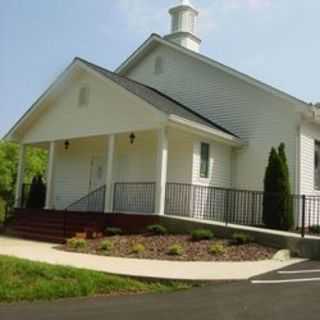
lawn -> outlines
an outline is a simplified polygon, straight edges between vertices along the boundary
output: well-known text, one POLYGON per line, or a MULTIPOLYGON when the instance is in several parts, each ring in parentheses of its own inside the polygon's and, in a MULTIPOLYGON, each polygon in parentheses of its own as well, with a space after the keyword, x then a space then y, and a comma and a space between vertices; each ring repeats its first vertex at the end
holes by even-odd
POLYGON ((84 297, 100 295, 120 295, 150 293, 162 293, 191 288, 195 284, 171 281, 159 281, 139 280, 126 277, 114 276, 108 274, 73 268, 57 266, 41 263, 37 263, 10 257, 0 256, 0 303, 8 303, 24 301, 49 300, 76 297, 84 297))

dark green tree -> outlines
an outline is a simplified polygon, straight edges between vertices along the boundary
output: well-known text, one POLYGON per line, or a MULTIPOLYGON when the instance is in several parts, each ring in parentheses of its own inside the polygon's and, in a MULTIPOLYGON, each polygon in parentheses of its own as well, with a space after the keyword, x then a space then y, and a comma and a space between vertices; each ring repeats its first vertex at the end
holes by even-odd
POLYGON ((46 191, 46 187, 42 179, 42 175, 40 175, 33 177, 29 192, 28 197, 26 200, 26 207, 35 209, 36 208, 40 209, 44 208, 45 204, 46 191))
POLYGON ((273 229, 288 230, 293 226, 293 221, 291 197, 289 178, 289 173, 285 151, 285 145, 281 144, 277 152, 275 148, 272 148, 270 154, 268 164, 265 175, 264 184, 263 214, 263 221, 266 226, 273 229))
POLYGON ((289 171, 286 153, 285 150, 285 144, 281 143, 278 149, 278 153, 283 167, 282 170, 284 175, 283 179, 280 184, 280 193, 282 198, 281 203, 280 211, 281 222, 280 220, 281 225, 281 229, 285 230, 289 230, 293 228, 294 224, 293 209, 293 203, 291 195, 291 191, 289 171))

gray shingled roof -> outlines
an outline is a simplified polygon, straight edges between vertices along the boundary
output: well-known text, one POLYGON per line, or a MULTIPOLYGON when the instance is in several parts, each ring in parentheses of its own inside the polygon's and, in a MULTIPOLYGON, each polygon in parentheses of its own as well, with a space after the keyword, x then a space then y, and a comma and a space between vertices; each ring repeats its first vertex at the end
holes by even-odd
POLYGON ((208 119, 170 97, 153 88, 149 87, 138 82, 125 77, 94 64, 83 59, 78 57, 75 59, 84 63, 88 66, 101 74, 107 78, 113 81, 127 90, 132 93, 141 98, 159 110, 169 115, 175 115, 221 131, 231 135, 237 137, 236 135, 224 128, 214 123, 208 119))

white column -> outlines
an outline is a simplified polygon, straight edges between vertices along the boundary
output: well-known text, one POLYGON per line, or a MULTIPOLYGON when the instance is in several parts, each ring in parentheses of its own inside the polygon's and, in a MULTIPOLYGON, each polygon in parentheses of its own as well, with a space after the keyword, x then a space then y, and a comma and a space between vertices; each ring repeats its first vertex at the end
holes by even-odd
POLYGON ((166 191, 167 173, 168 151, 168 145, 167 128, 161 128, 158 133, 158 152, 157 167, 156 196, 155 213, 158 214, 163 215, 165 210, 165 195, 166 191))
POLYGON ((21 206, 23 182, 24 182, 25 159, 26 151, 26 145, 21 145, 20 150, 18 163, 17 176, 16 186, 15 203, 15 208, 19 208, 21 206))
POLYGON ((108 137, 108 144, 107 159, 106 180, 106 185, 105 206, 105 212, 108 213, 112 212, 113 208, 113 164, 114 160, 115 140, 115 135, 111 135, 109 136, 108 137))
POLYGON ((48 159, 47 178, 47 185, 46 196, 45 209, 49 210, 53 208, 54 203, 53 198, 53 194, 54 174, 55 154, 56 144, 55 142, 50 142, 49 152, 48 159))

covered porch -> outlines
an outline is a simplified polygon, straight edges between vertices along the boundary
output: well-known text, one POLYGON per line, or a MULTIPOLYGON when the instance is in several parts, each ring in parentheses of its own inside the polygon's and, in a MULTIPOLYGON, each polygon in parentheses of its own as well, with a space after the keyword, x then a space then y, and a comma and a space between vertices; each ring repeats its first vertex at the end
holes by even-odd
MULTIPOLYGON (((48 150, 48 161, 46 183, 47 188, 45 206, 46 210, 81 212, 157 214, 161 215, 165 213, 165 207, 178 200, 171 192, 165 192, 168 185, 176 183, 185 184, 193 184, 199 173, 199 146, 202 140, 211 143, 213 147, 215 142, 207 137, 197 134, 186 128, 182 129, 174 125, 148 130, 137 130, 97 136, 62 140, 40 144, 48 150)), ((21 149, 18 173, 15 208, 25 208, 30 188, 24 184, 24 164, 26 145, 22 145, 21 149)), ((231 181, 230 172, 222 167, 221 170, 201 182, 210 185, 216 184, 221 187, 231 187, 231 181)), ((209 161, 216 164, 217 171, 220 165, 221 150, 212 150, 209 161)), ((224 152, 224 160, 228 162, 227 168, 231 167, 231 146, 226 146, 224 152)), ((192 198, 183 200, 191 202, 192 198)))

